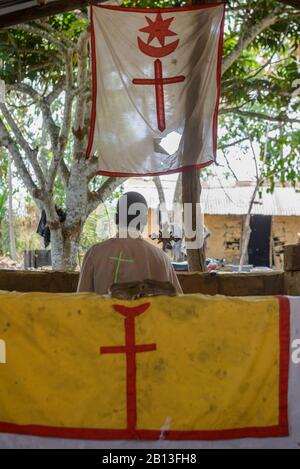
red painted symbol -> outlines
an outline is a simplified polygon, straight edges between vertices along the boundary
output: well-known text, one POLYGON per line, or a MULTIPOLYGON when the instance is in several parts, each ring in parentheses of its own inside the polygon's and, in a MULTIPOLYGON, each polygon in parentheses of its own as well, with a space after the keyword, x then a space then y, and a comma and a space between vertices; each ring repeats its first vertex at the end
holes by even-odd
POLYGON ((156 93, 156 98, 157 120, 158 128, 162 133, 166 127, 165 113, 164 90, 164 85, 172 84, 182 82, 185 80, 185 76, 180 76, 169 78, 163 78, 162 63, 158 58, 154 63, 154 69, 155 79, 134 79, 133 83, 137 85, 154 85, 156 93))
POLYGON ((186 78, 183 76, 178 76, 167 78, 163 78, 163 72, 161 58, 171 54, 175 51, 179 44, 179 38, 169 44, 165 45, 166 37, 173 36, 177 36, 177 34, 169 29, 174 17, 164 20, 162 17, 161 13, 158 13, 154 22, 149 17, 145 17, 149 25, 139 30, 142 32, 149 34, 147 45, 139 36, 138 39, 138 45, 141 52, 148 56, 157 58, 154 63, 154 79, 133 79, 133 84, 138 85, 150 85, 155 86, 156 98, 157 121, 158 129, 162 132, 166 129, 165 110, 164 86, 176 83, 183 82, 186 78), (155 39, 157 39, 161 45, 161 47, 151 46, 150 44, 155 39))
POLYGON ((156 349, 156 344, 151 344, 137 345, 135 342, 135 318, 149 309, 151 303, 148 303, 132 308, 120 305, 114 305, 113 307, 115 311, 125 317, 125 346, 100 347, 100 354, 115 354, 122 353, 126 354, 127 370, 127 429, 132 432, 136 429, 137 417, 137 400, 136 377, 136 354, 139 353, 155 351, 156 349))
POLYGON ((161 58, 166 56, 174 52, 178 46, 179 42, 179 39, 165 46, 166 37, 173 36, 177 36, 177 34, 169 29, 169 28, 175 17, 163 20, 161 13, 158 13, 154 22, 149 17, 145 17, 148 23, 148 26, 139 30, 141 32, 148 33, 149 35, 147 44, 138 36, 138 44, 140 49, 144 54, 152 57, 161 58), (161 45, 161 47, 155 47, 150 45, 154 39, 157 39, 161 45))

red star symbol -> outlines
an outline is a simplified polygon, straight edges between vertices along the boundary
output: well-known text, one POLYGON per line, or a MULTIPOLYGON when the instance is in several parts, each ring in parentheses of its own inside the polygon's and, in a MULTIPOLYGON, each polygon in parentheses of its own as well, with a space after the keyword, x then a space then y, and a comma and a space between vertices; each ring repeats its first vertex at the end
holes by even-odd
POLYGON ((166 37, 173 36, 177 36, 177 34, 169 29, 171 24, 174 19, 174 17, 164 20, 162 17, 161 13, 158 13, 154 22, 149 17, 145 17, 148 23, 148 26, 141 29, 138 31, 144 32, 149 34, 148 45, 156 38, 157 38, 163 48, 165 45, 165 41, 166 37))

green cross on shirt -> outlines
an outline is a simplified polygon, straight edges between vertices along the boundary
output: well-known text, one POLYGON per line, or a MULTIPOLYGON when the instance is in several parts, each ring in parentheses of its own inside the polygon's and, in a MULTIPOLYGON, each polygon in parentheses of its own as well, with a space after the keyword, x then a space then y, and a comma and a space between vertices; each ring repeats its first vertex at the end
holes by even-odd
POLYGON ((118 283, 119 277, 120 269, 122 262, 125 263, 132 263, 135 261, 132 259, 128 259, 121 257, 123 256, 123 252, 122 251, 119 255, 119 257, 110 257, 110 260, 113 260, 117 262, 116 265, 114 276, 114 283, 118 283))

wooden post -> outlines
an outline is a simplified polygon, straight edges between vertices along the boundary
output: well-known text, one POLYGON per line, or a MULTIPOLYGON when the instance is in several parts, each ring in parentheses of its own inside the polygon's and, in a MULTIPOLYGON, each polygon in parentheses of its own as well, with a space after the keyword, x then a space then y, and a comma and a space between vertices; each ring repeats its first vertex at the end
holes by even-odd
MULTIPOLYGON (((200 203, 201 190, 200 175, 200 170, 185 171, 182 176, 182 204, 192 204, 192 225, 193 231, 196 231, 197 221, 197 204, 200 203)), ((188 249, 187 253, 188 257, 189 271, 192 272, 204 272, 207 270, 206 265, 206 259, 205 250, 204 246, 200 249, 188 249)))
MULTIPOLYGON (((201 192, 200 171, 198 170, 191 170, 183 173, 182 178, 182 204, 192 204, 193 208, 193 230, 195 230, 197 221, 196 218, 197 212, 196 207, 198 203, 200 203, 201 192)), ((199 271, 204 273, 207 269, 206 265, 205 244, 204 244, 203 248, 199 249, 188 250, 188 255, 189 271, 194 272, 199 271)), ((190 5, 201 5, 213 3, 224 3, 224 0, 189 0, 190 5)))
POLYGON ((288 245, 284 247, 284 254, 285 276, 285 294, 295 296, 300 296, 300 243, 295 245, 288 245))

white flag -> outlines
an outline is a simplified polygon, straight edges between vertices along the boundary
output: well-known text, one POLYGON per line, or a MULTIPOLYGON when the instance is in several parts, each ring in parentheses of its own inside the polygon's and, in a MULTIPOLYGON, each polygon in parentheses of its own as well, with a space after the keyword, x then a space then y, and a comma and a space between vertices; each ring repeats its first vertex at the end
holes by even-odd
POLYGON ((99 159, 99 174, 111 176, 134 176, 166 174, 209 165, 215 161, 217 146, 217 130, 220 90, 224 17, 225 7, 223 3, 203 6, 157 9, 136 9, 95 5, 91 7, 91 26, 93 65, 93 103, 90 138, 86 156, 97 155, 99 159))

